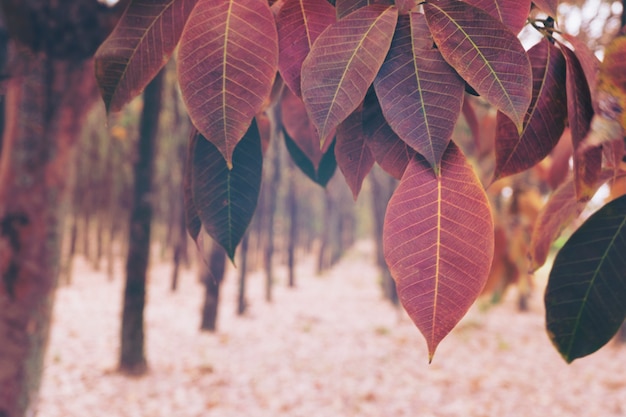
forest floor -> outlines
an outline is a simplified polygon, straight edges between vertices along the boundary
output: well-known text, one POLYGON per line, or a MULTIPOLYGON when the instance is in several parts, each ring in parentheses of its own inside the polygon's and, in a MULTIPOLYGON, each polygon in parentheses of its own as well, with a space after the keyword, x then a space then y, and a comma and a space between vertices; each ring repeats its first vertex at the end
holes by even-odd
POLYGON ((57 293, 53 326, 39 405, 39 417, 192 417, 199 416, 232 417, 402 417, 511 417, 626 416, 626 348, 612 342, 595 354, 567 365, 554 350, 544 330, 541 281, 537 285, 528 313, 517 312, 514 289, 502 304, 488 308, 480 300, 441 345, 429 366, 424 339, 405 314, 382 300, 370 244, 360 244, 331 270, 316 276, 311 258, 299 265, 296 290, 285 285, 286 270, 278 268, 272 304, 264 302, 264 276, 258 272, 249 276, 248 313, 243 317, 235 316, 236 274, 232 267, 223 286, 218 332, 211 334, 198 331, 204 291, 193 271, 184 271, 177 292, 170 292, 171 265, 157 262, 151 267, 146 316, 149 371, 144 377, 127 377, 116 372, 123 278, 121 272, 110 282, 104 272, 93 271, 84 260, 76 259, 72 285, 61 287, 57 293))

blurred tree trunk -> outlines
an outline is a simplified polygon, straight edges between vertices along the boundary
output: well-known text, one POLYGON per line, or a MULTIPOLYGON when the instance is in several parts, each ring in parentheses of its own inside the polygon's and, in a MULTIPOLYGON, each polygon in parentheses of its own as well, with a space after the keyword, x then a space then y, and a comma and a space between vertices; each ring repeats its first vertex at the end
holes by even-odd
POLYGON ((241 243, 240 250, 239 280, 238 290, 237 307, 237 314, 242 316, 245 312, 247 307, 247 303, 245 295, 246 293, 246 286, 247 264, 248 257, 249 239, 249 232, 246 232, 241 243))
POLYGON ((205 287, 205 297, 202 312, 201 330, 212 331, 216 331, 217 325, 220 287, 224 277, 226 264, 226 252, 219 244, 213 243, 211 249, 208 267, 204 262, 201 268, 202 274, 201 279, 205 287))
POLYGON ((289 174, 287 198, 287 211, 289 219, 289 227, 287 248, 288 280, 288 287, 296 287, 295 266, 295 254, 297 246, 298 232, 298 209, 295 170, 295 166, 292 160, 289 158, 289 174))
POLYGON ((374 236, 376 256, 376 262, 381 275, 381 285, 384 297, 390 301, 396 306, 399 302, 395 284, 385 261, 382 242, 384 219, 387 205, 395 187, 395 182, 393 178, 381 172, 377 169, 373 169, 369 175, 371 186, 372 208, 374 223, 374 236))
POLYGON ((273 261, 275 242, 275 222, 274 222, 277 206, 278 194, 278 190, 280 182, 280 152, 279 143, 276 135, 274 135, 270 151, 271 155, 270 164, 271 176, 267 187, 264 191, 268 194, 264 198, 267 205, 265 212, 266 216, 265 230, 266 238, 266 243, 264 253, 264 263, 266 279, 265 298, 267 302, 272 302, 272 291, 274 278, 273 265, 273 261))
POLYGON ((61 229, 67 178, 67 169, 71 164, 74 145, 87 111, 97 98, 92 64, 54 60, 39 52, 21 59, 21 74, 8 82, 6 100, 6 121, 0 167, 0 306, 0 417, 20 417, 31 414, 43 371, 43 360, 48 338, 54 291, 58 277, 61 240, 61 229))
POLYGON ((151 228, 151 223, 154 203, 151 199, 155 149, 159 116, 161 105, 163 70, 150 82, 143 94, 143 110, 141 116, 139 140, 137 150, 137 159, 135 165, 135 184, 129 231, 129 242, 126 267, 126 283, 124 293, 123 310, 121 334, 120 367, 121 371, 133 374, 141 374, 146 371, 147 367, 144 344, 144 312, 146 285, 146 274, 149 261, 151 228))

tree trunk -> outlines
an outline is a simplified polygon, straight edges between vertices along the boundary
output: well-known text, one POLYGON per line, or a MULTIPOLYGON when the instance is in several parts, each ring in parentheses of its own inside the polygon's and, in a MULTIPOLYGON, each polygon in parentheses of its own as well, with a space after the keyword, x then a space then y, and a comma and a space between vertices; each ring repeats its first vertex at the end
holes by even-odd
POLYGON ((390 301, 396 306, 399 302, 395 282, 392 277, 385 261, 382 242, 384 218, 387 204, 394 189, 394 181, 392 177, 380 178, 384 174, 377 170, 373 170, 369 176, 372 188, 372 208, 374 224, 374 236, 376 256, 376 262, 381 275, 381 285, 384 297, 390 301))
POLYGON ((87 111, 97 96, 93 76, 93 67, 89 64, 73 64, 53 60, 41 54, 33 54, 22 58, 22 73, 8 82, 6 100, 6 119, 0 165, 0 341, 0 417, 19 417, 32 414, 42 374, 43 359, 48 338, 51 312, 59 271, 63 206, 68 175, 67 169, 71 164, 74 146, 87 111))
POLYGON ((143 374, 147 368, 144 345, 144 312, 146 285, 146 275, 149 259, 151 227, 153 204, 151 197, 154 159, 159 114, 161 106, 161 98, 163 78, 163 70, 150 83, 146 88, 143 95, 144 104, 141 116, 137 159, 135 165, 135 183, 129 230, 129 243, 126 267, 126 283, 124 293, 123 310, 121 334, 120 370, 132 374, 143 374))
POLYGON ((201 269, 203 271, 201 279, 205 286, 205 299, 202 312, 201 330, 211 331, 215 331, 217 327, 217 322, 219 302, 219 292, 221 283, 224 277, 226 264, 226 251, 220 245, 213 243, 210 256, 208 268, 204 263, 201 269))
POLYGON ((295 175, 295 166, 292 160, 289 158, 289 185, 287 197, 287 210, 289 218, 289 229, 287 247, 288 280, 288 286, 292 288, 296 286, 295 267, 295 254, 297 246, 298 233, 298 212, 297 195, 295 175))
POLYGON ((266 189, 266 200, 267 204, 266 217, 266 229, 265 233, 267 239, 264 254, 264 262, 266 277, 265 298, 267 302, 272 302, 272 290, 274 277, 273 272, 274 238, 274 221, 277 205, 278 193, 278 189, 280 182, 280 151, 278 140, 272 141, 271 176, 270 180, 266 189))
POLYGON ((239 280, 238 290, 237 309, 237 314, 242 316, 245 312, 247 307, 246 296, 245 298, 246 290, 246 285, 247 265, 249 242, 249 232, 246 232, 241 243, 240 250, 239 280))

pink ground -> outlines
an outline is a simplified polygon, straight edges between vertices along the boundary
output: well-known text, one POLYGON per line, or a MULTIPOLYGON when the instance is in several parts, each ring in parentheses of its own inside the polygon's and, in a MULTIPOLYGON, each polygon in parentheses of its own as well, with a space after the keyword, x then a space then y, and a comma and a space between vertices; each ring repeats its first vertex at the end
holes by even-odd
POLYGON ((232 269, 224 283, 218 333, 206 334, 198 332, 203 291, 192 271, 183 272, 178 293, 169 292, 170 265, 156 264, 151 268, 147 312, 147 352, 150 374, 136 379, 115 373, 123 280, 121 272, 112 283, 77 259, 73 286, 59 288, 38 417, 182 417, 203 416, 236 417, 402 417, 509 417, 626 416, 626 348, 611 344, 595 354, 567 365, 553 349, 543 327, 542 292, 538 287, 529 313, 517 313, 513 293, 503 304, 484 311, 478 303, 439 347, 432 364, 428 365, 425 343, 407 316, 382 301, 369 245, 361 244, 330 272, 315 277, 311 261, 300 265, 297 290, 286 289, 284 269, 279 269, 273 305, 263 302, 263 275, 250 275, 249 312, 243 319, 235 315, 236 273, 232 269))

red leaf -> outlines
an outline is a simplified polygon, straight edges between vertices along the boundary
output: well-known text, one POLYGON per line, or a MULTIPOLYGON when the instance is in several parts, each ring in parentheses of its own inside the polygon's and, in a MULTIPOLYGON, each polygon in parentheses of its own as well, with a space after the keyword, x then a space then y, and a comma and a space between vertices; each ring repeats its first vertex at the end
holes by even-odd
POLYGON ((337 164, 342 172, 346 181, 352 192, 356 201, 364 179, 371 169, 374 163, 374 158, 365 141, 365 135, 363 129, 363 108, 360 107, 338 126, 336 135, 335 154, 337 164))
POLYGON ((370 85, 383 62, 389 48, 397 20, 397 8, 389 6, 372 5, 359 9, 345 18, 328 27, 316 40, 311 51, 302 65, 302 96, 310 117, 317 129, 323 144, 334 129, 358 107, 363 100, 370 85))
POLYGON ((168 61, 178 42, 186 22, 197 0, 161 0, 143 1, 137 0, 131 2, 111 34, 98 49, 95 55, 95 68, 96 76, 107 111, 118 111, 133 98, 140 94, 149 82, 168 61))
POLYGON ((281 102, 282 121, 285 129, 290 137, 311 162, 315 171, 318 168, 321 158, 328 148, 330 141, 325 142, 323 150, 320 147, 320 140, 314 127, 311 123, 302 100, 289 90, 284 90, 281 102))
POLYGON ((446 62, 435 48, 423 15, 419 13, 414 12, 400 17, 388 55, 375 80, 374 86, 384 115, 392 128, 400 138, 417 151, 438 171, 439 163, 451 137, 454 125, 460 114, 464 90, 464 82, 446 62))
POLYGON ((492 217, 486 194, 472 168, 456 145, 452 142, 442 159, 440 176, 436 177, 425 160, 418 155, 412 159, 389 203, 386 214, 383 235, 385 259, 396 282, 400 299, 407 312, 426 339, 431 361, 438 344, 452 329, 465 314, 480 293, 487 279, 492 260, 494 247, 494 230, 492 217))
POLYGON ((559 34, 574 47, 574 52, 581 66, 591 92, 592 100, 595 104, 595 87, 597 83, 598 73, 600 64, 599 60, 585 42, 581 41, 578 37, 570 35, 566 33, 559 34))
POLYGON ((559 0, 533 0, 533 2, 537 8, 546 13, 553 18, 557 19, 557 8, 559 0))
POLYGON ((577 57, 569 48, 561 45, 561 49, 566 60, 567 68, 566 84, 568 116, 574 150, 574 174, 577 199, 584 201, 590 199, 595 192, 594 186, 600 174, 602 159, 602 147, 592 148, 583 152, 578 152, 579 147, 589 131, 593 112, 590 91, 583 70, 577 57))
POLYGON ((324 29, 335 21, 335 8, 326 0, 286 0, 285 4, 281 7, 276 20, 278 34, 280 54, 279 59, 279 70, 287 85, 297 96, 301 97, 301 71, 302 63, 308 54, 313 43, 324 29))
POLYGON ((526 23, 530 10, 531 0, 464 0, 469 4, 485 11, 495 18, 502 22, 514 33, 519 33, 526 23))
MULTIPOLYGON (((557 188, 540 212, 534 224, 530 245, 529 252, 531 260, 531 271, 535 271, 545 263, 552 243, 557 239, 565 228, 572 225, 572 222, 580 215, 587 203, 576 199, 575 181, 570 179, 557 188)), ((594 194, 603 183, 615 176, 614 170, 605 170, 600 175, 597 182, 592 186, 594 194)))
POLYGON ((262 108, 269 98, 277 69, 278 54, 277 35, 272 13, 266 1, 258 0, 199 0, 189 19, 182 36, 178 57, 178 73, 182 95, 192 121, 201 133, 218 148, 230 167, 234 148, 246 132, 253 118, 262 108))
POLYGON ((528 53, 532 64, 533 74, 533 98, 524 121, 524 127, 520 136, 512 121, 500 112, 497 117, 496 140, 496 168, 494 174, 494 179, 524 171, 538 163, 552 151, 564 131, 567 115, 565 87, 565 60, 561 52, 551 42, 544 38, 541 42, 530 49, 528 53))
POLYGON ((335 2, 337 18, 340 19, 355 11, 360 8, 365 7, 369 5, 375 4, 390 5, 394 3, 390 0, 337 0, 335 2))
POLYGON ((457 0, 440 0, 435 3, 427 3, 423 6, 427 22, 439 50, 448 63, 482 96, 501 111, 512 119, 520 132, 523 126, 523 120, 532 97, 532 73, 529 59, 519 40, 505 25, 482 10, 457 0))
POLYGON ((398 180, 402 177, 409 162, 417 152, 409 146, 397 136, 388 124, 381 110, 375 94, 368 93, 365 100, 364 107, 364 130, 366 133, 365 139, 368 147, 371 151, 376 161, 383 170, 398 180))

